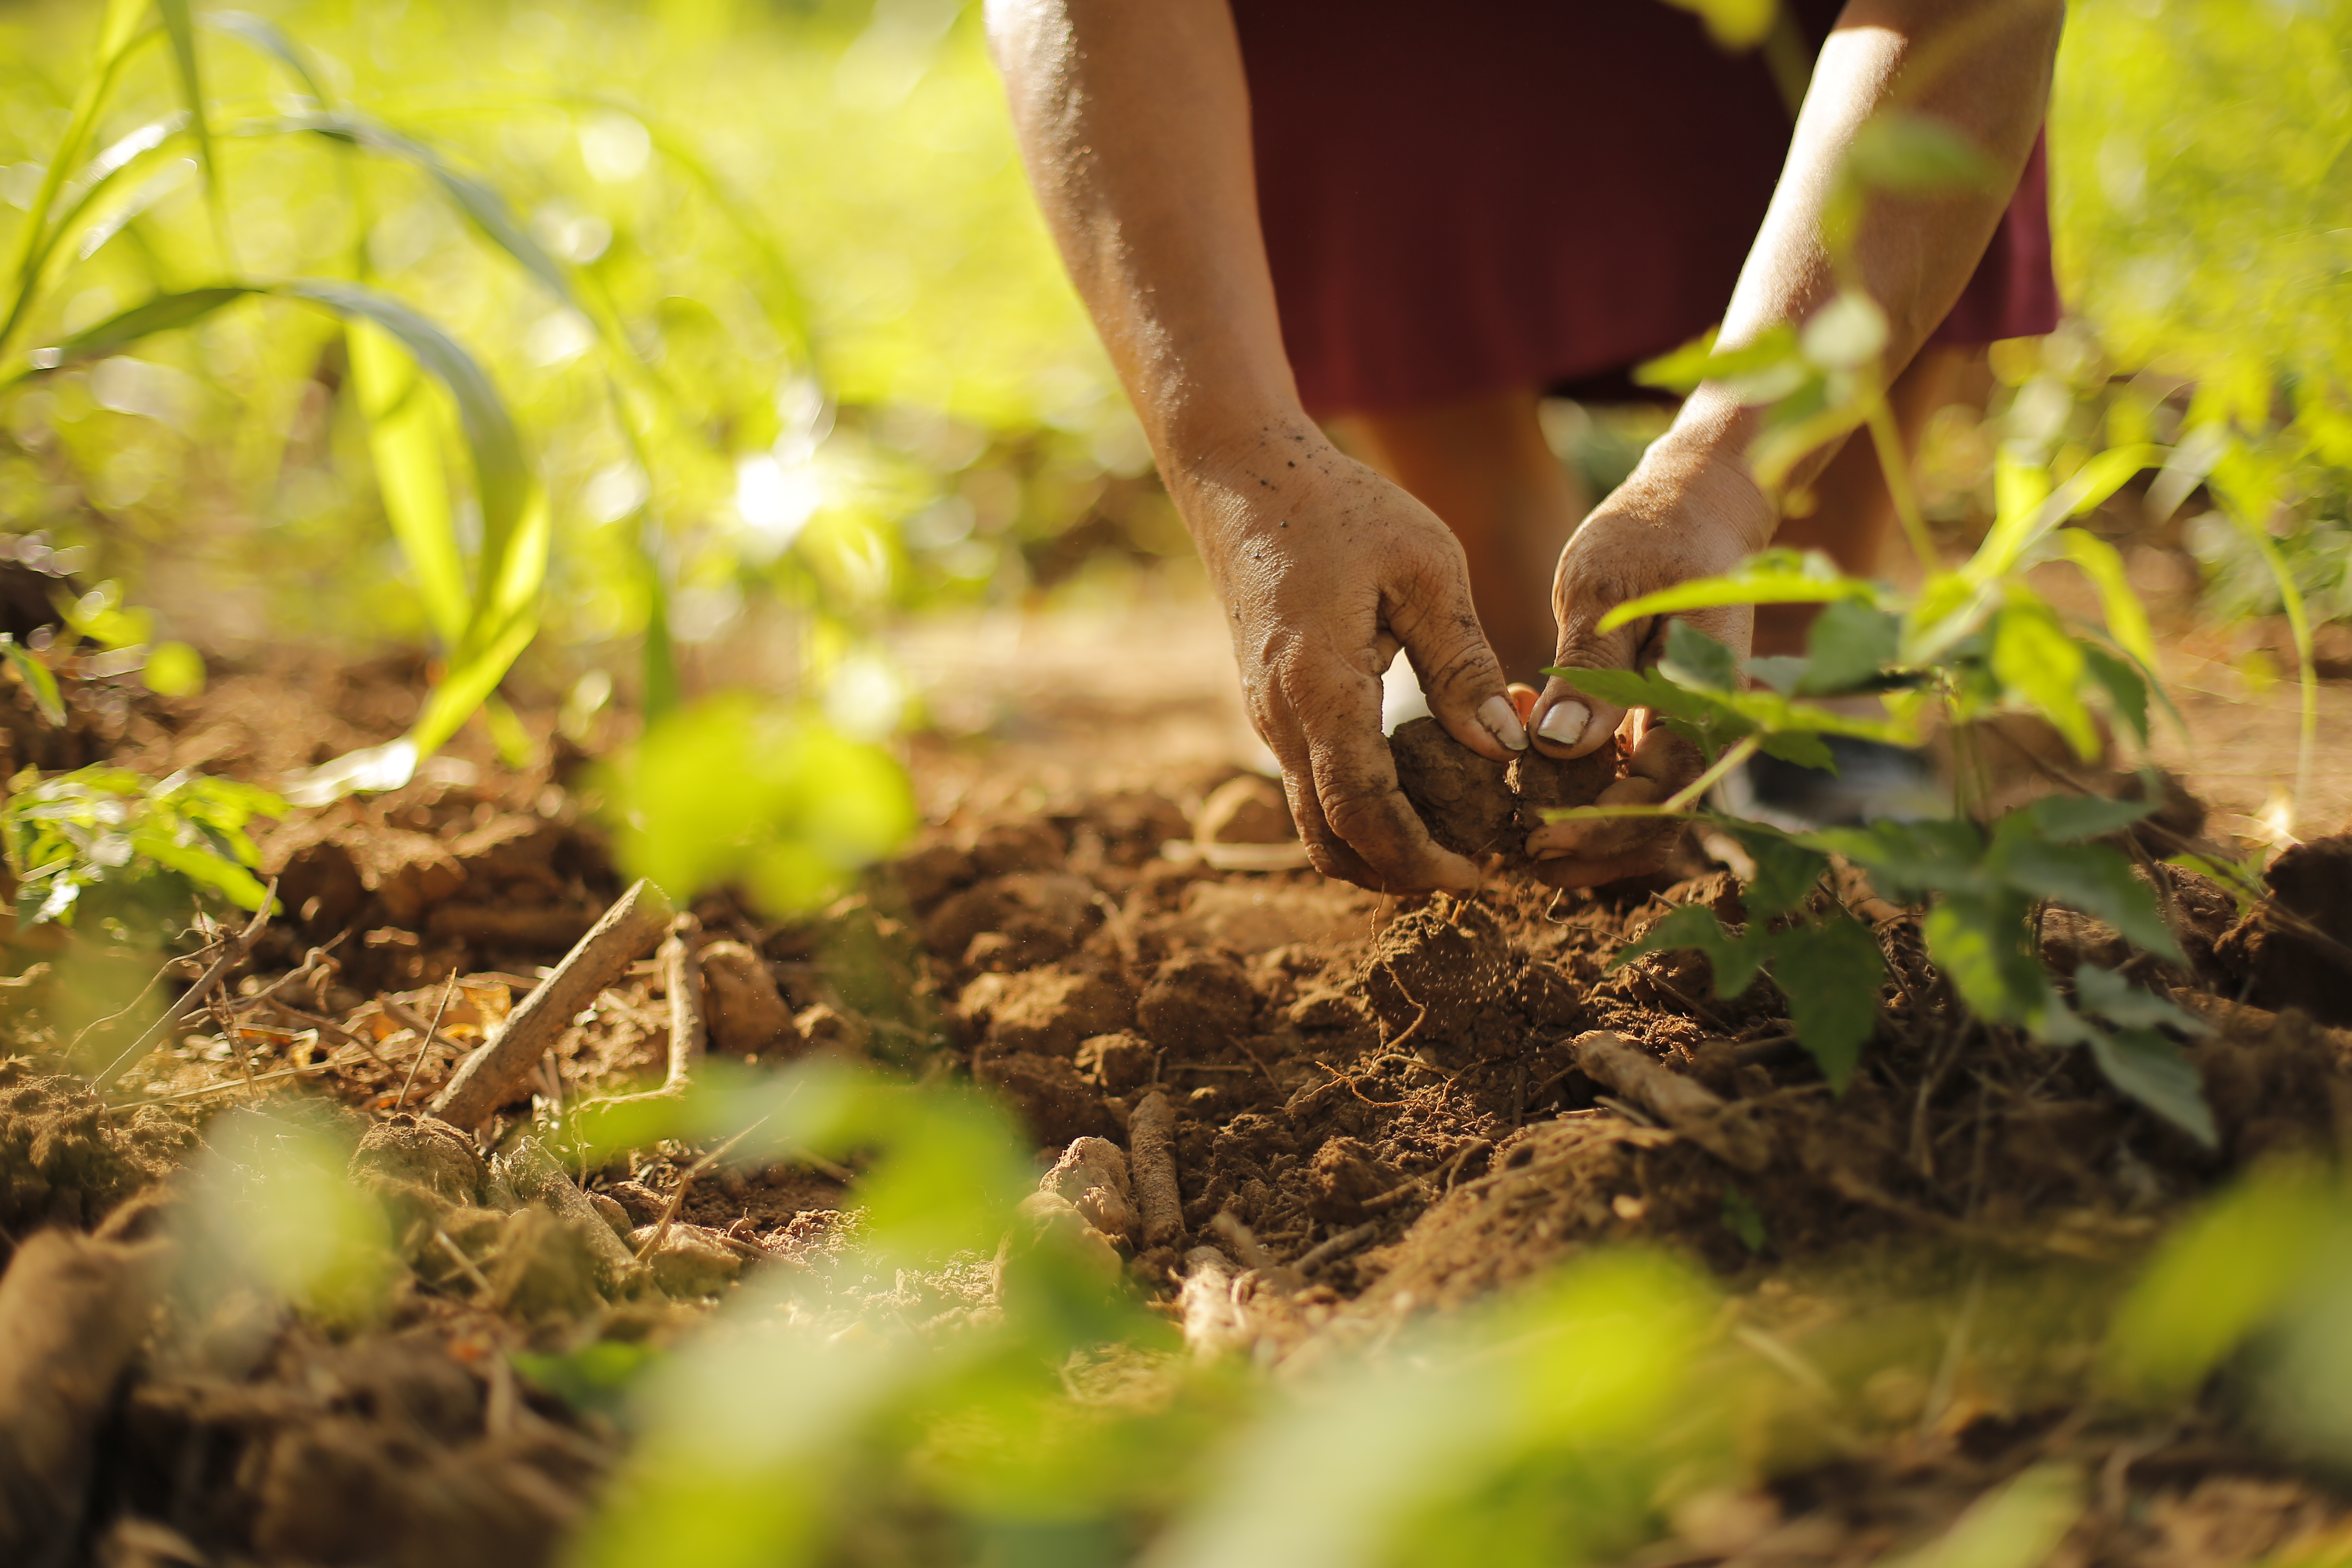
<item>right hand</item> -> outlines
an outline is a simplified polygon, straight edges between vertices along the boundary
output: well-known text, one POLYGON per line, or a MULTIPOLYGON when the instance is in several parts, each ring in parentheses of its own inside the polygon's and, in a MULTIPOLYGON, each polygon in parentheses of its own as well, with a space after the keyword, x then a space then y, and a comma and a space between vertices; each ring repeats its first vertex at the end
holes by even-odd
POLYGON ((1311 862, 1320 872, 1384 892, 1475 889, 1480 868, 1435 843, 1402 792, 1381 726, 1382 674, 1400 650, 1410 659, 1434 716, 1454 738, 1487 758, 1507 762, 1528 741, 1472 604, 1465 552, 1444 523, 1407 492, 1331 447, 1311 425, 1296 433, 1269 432, 1250 452, 1188 468, 1175 488, 1228 617, 1251 722, 1281 763, 1292 813, 1311 862))

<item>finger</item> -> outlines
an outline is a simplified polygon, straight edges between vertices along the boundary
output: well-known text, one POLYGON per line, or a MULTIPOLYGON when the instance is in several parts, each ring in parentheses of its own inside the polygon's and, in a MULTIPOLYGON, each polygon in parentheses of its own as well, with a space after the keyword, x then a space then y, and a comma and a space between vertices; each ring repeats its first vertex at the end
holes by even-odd
POLYGON ((1333 681, 1315 694, 1324 700, 1297 702, 1294 710, 1314 718, 1301 721, 1317 806, 1327 833, 1360 860, 1368 875, 1348 879, 1384 891, 1473 890, 1480 884, 1477 869, 1469 859, 1438 846, 1401 791, 1391 752, 1379 727, 1381 683, 1368 677, 1333 681))
POLYGON ((1547 754, 1564 759, 1586 756, 1606 743, 1625 717, 1625 709, 1575 688, 1571 673, 1579 668, 1634 669, 1652 620, 1636 621, 1603 635, 1591 629, 1592 619, 1575 608, 1563 615, 1555 668, 1571 672, 1570 679, 1555 673, 1549 677, 1535 705, 1530 734, 1535 746, 1547 754))
POLYGON ((1276 699, 1267 702, 1268 712, 1254 716, 1255 725, 1282 768, 1284 789, 1295 825, 1311 866, 1320 874, 1370 888, 1379 887, 1379 876, 1331 829, 1316 793, 1310 752, 1307 739, 1287 704, 1276 699))
POLYGON ((1478 621, 1470 595, 1465 556, 1449 537, 1446 550, 1427 552, 1414 573, 1382 606, 1385 625, 1404 648, 1433 716, 1456 741, 1494 761, 1507 761, 1528 746, 1528 733, 1507 690, 1508 684, 1478 621))

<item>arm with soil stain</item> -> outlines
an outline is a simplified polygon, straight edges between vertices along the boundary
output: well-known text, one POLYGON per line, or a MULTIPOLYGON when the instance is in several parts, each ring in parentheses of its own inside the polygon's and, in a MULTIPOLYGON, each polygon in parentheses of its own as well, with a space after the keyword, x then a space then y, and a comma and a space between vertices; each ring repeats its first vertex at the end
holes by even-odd
POLYGON ((125 1245, 58 1229, 37 1233, 19 1247, 0 1283, 0 1561, 31 1567, 67 1561, 79 1525, 92 1442, 119 1378, 145 1335, 162 1282, 169 1243, 152 1241, 125 1245))

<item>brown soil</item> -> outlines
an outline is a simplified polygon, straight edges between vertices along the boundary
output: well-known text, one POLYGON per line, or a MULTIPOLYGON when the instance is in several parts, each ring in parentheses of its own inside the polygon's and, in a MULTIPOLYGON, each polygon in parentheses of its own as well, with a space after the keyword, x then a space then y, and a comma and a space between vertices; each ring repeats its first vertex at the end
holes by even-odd
MULTIPOLYGON (((1506 875, 1474 900, 1387 900, 1302 872, 1233 874, 1173 853, 1234 769, 1211 760, 1156 768, 1151 783, 1066 774, 992 784, 945 753, 930 775, 935 822, 903 857, 814 919, 769 922, 724 895, 697 901, 712 1043, 758 1068, 821 1050, 894 1071, 970 1078, 1003 1095, 1030 1129, 1051 1191, 1122 1249, 1134 1288, 1174 1302, 1187 1250, 1247 1233, 1278 1267, 1315 1258, 1303 1289, 1257 1295, 1245 1329, 1265 1359, 1315 1358, 1414 1312, 1454 1308, 1598 1242, 1655 1242, 1698 1258, 1790 1343, 1834 1340, 1837 1318, 1799 1310, 1790 1281, 1894 1247, 2080 1268, 2111 1280, 2183 1204, 2265 1153, 2336 1150, 2352 1055, 2342 1008, 2342 840, 2281 860, 2276 904, 2242 921, 2225 892, 2186 871, 2159 871, 2195 970, 2158 975, 2218 1025, 2193 1053, 2223 1131, 2215 1155, 2116 1094, 2084 1059, 1966 1022, 1925 965, 1915 916, 1894 910, 1874 927, 1895 977, 1862 1070, 1838 1096, 1794 1044, 1769 983, 1724 1003, 1692 954, 1611 962, 1669 907, 1695 901, 1737 915, 1738 883, 1719 869, 1668 888, 1556 894, 1506 875), (1604 1029, 1717 1097, 1758 1161, 1738 1165, 1583 1073, 1574 1042, 1604 1029), (1106 1161, 1150 1093, 1171 1102, 1182 1236, 1140 1251, 1123 1165, 1106 1161)), ((297 1082, 346 1109, 363 1135, 352 1171, 384 1208, 402 1279, 387 1320, 342 1331, 243 1320, 227 1299, 151 1342, 110 1411, 80 1548, 109 1562, 544 1562, 624 1445, 595 1403, 515 1374, 509 1352, 670 1340, 748 1275, 840 1248, 855 1187, 803 1164, 688 1175, 701 1151, 665 1142, 590 1173, 585 1185, 609 1230, 642 1247, 667 1223, 647 1279, 617 1290, 599 1277, 600 1239, 517 1197, 509 1167, 415 1111, 620 889, 599 837, 551 771, 530 775, 476 763, 284 824, 265 845, 288 901, 235 990, 278 989, 226 1029, 202 1016, 99 1101, 71 1079, 0 1067, 0 1228, 94 1227, 180 1164, 206 1111, 297 1082)), ((2136 1442, 2105 1548, 2119 1563, 2246 1562, 2343 1509, 2221 1429, 2145 1436, 2085 1428, 2019 1391, 1952 1417, 1926 1448, 1888 1441, 1790 1476, 1738 1521, 1677 1519, 1686 1561, 1854 1562, 2053 1454, 2105 1464, 2136 1442)), ((1394 745, 1408 789, 1444 842, 1507 858, 1539 808, 1591 800, 1608 764, 1502 768, 1407 725, 1394 745)), ((587 1098, 655 1086, 666 1067, 667 1000, 648 960, 581 1014, 491 1130, 494 1140, 587 1098)), ((176 707, 138 700, 79 731, 99 753, 267 773, 290 753, 254 678, 176 707)), ((384 680, 319 677, 283 703, 342 744, 382 739, 403 716, 384 680)), ((986 1281, 943 1275, 891 1288, 908 1321, 945 1322, 985 1306, 986 1281)), ((13 1048, 61 1066, 51 980, 9 994, 13 1048)), ((2105 954, 2113 931, 2062 921, 2051 956, 2105 954)))

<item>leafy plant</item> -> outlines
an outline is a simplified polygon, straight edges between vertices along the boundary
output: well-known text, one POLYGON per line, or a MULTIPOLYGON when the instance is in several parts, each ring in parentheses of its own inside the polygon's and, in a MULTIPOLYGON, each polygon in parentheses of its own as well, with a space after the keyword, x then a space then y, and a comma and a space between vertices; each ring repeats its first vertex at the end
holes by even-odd
MULTIPOLYGON (((1767 488, 1781 487, 1798 458, 1854 429, 1868 429, 1925 580, 1912 595, 1842 575, 1824 559, 1769 551, 1725 575, 1685 584, 1614 607, 1600 629, 1703 607, 1769 603, 1822 605, 1804 657, 1759 658, 1740 669, 1730 650, 1676 621, 1655 669, 1554 671, 1607 701, 1647 709, 1701 750, 1708 765, 1690 786, 1655 808, 1584 808, 1551 816, 1700 815, 1738 841, 1755 862, 1745 927, 1736 931, 1696 907, 1673 911, 1621 957, 1685 946, 1708 953, 1719 994, 1737 995, 1768 970, 1789 998, 1792 1028, 1832 1083, 1843 1088, 1873 1029, 1885 969, 1874 940, 1820 885, 1838 855, 1895 897, 1932 901, 1922 925, 1929 958, 1974 1013, 2054 1047, 2084 1045, 2116 1087, 2210 1145, 2216 1134, 2192 1068, 2169 1037, 2198 1026, 2162 997, 2120 974, 2085 964, 2068 1000, 2043 969, 2030 927, 2044 900, 2095 914, 2147 952, 2179 963, 2182 956, 2150 893, 2120 850, 2091 841, 2147 816, 2154 802, 2062 795, 1994 816, 1978 725, 2004 708, 2044 718, 2085 762, 2103 752, 2098 715, 2144 747, 2156 654, 2147 621, 2112 545, 2066 522, 2095 507, 2139 472, 2182 464, 2181 453, 2142 442, 2097 453, 2059 484, 2046 469, 2005 454, 1991 531, 1966 563, 1947 568, 1930 539, 1885 399, 1885 323, 1876 305, 1851 283, 1803 326, 1723 353, 1706 341, 1643 368, 1647 380, 1685 389, 1718 380, 1769 410, 1750 461, 1767 488), (1757 752, 1834 771, 1825 734, 1906 745, 1931 705, 1941 710, 1959 770, 1953 818, 1799 834, 1693 809, 1708 787, 1757 752), (2083 572, 2103 605, 2104 627, 2075 627, 2026 582, 2029 568, 2062 559, 2083 572), (1881 721, 1819 704, 1874 693, 1889 714, 1881 721)), ((1927 122, 1891 116, 1858 136, 1824 225, 1839 269, 1862 203, 1872 192, 1930 189, 1979 182, 1981 159, 1948 132, 1927 122)))
POLYGON ((245 784, 184 772, 157 782, 127 769, 100 765, 45 778, 30 769, 12 780, 0 811, 0 842, 15 888, 19 923, 69 922, 85 892, 102 884, 120 887, 162 877, 194 893, 218 895, 247 910, 258 910, 267 891, 252 872, 259 856, 247 828, 256 818, 283 816, 285 805, 267 791, 245 784))

